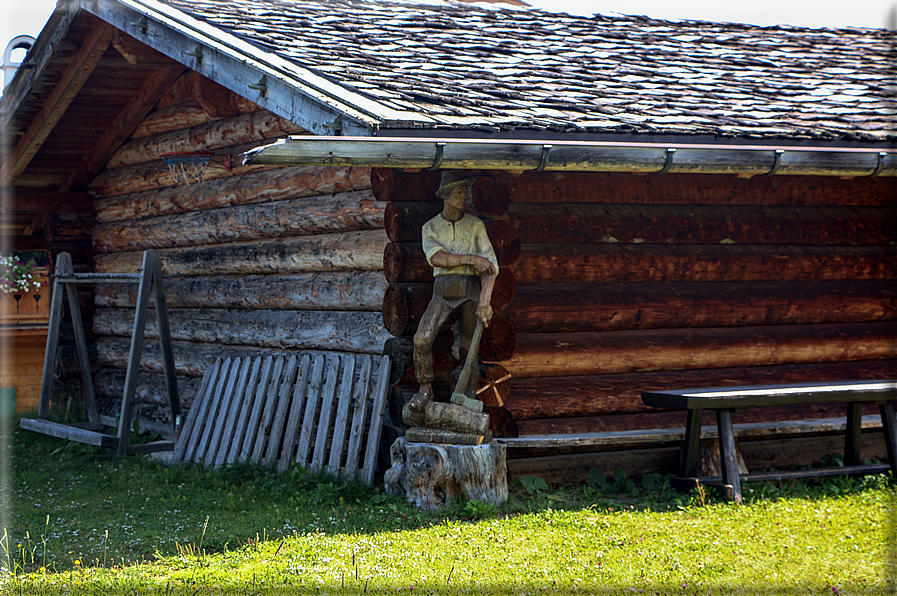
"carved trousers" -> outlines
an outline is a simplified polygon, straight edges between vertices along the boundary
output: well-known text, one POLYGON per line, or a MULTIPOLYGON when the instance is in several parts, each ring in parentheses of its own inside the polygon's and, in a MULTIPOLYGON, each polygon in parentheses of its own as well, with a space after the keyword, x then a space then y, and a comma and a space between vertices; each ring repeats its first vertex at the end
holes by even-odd
POLYGON ((433 296, 422 317, 414 337, 414 364, 417 381, 422 384, 431 383, 434 379, 432 349, 433 344, 442 327, 453 313, 458 312, 461 326, 462 346, 465 352, 469 349, 471 339, 475 330, 477 318, 476 313, 479 297, 479 278, 475 276, 449 275, 437 277, 434 283, 433 296))

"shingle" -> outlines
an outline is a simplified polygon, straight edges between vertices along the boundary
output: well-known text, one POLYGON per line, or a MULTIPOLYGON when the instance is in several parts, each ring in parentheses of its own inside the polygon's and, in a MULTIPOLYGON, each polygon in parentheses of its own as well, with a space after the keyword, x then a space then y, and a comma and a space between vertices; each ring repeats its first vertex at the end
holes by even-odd
POLYGON ((896 109, 893 72, 895 32, 853 28, 840 30, 769 27, 698 21, 660 21, 644 17, 568 16, 534 10, 483 9, 465 5, 404 5, 387 1, 342 0, 165 0, 169 5, 384 105, 424 115, 453 127, 473 127, 604 132, 699 133, 752 138, 843 139, 879 141, 895 138, 891 120, 896 109))

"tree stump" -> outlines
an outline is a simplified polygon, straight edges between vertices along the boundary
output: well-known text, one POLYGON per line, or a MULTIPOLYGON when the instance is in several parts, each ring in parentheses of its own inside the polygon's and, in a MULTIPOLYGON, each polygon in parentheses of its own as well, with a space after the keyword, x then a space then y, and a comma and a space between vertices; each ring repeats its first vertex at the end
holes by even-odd
POLYGON ((401 437, 394 442, 390 451, 392 467, 385 474, 385 487, 387 492, 394 494, 406 493, 409 501, 423 510, 430 510, 450 505, 461 497, 497 505, 504 503, 508 496, 505 445, 494 442, 480 445, 455 445, 424 443, 412 443, 401 437))

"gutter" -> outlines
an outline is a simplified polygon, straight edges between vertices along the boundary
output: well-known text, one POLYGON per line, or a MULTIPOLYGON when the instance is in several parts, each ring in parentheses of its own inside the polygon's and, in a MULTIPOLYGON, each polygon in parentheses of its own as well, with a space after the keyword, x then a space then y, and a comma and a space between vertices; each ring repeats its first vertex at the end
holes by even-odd
POLYGON ((782 175, 864 177, 897 176, 897 151, 874 148, 820 147, 761 145, 563 141, 526 141, 483 139, 293 136, 243 153, 243 165, 300 165, 378 167, 417 169, 473 169, 527 171, 592 171, 596 172, 733 174, 745 177, 760 175, 782 175))

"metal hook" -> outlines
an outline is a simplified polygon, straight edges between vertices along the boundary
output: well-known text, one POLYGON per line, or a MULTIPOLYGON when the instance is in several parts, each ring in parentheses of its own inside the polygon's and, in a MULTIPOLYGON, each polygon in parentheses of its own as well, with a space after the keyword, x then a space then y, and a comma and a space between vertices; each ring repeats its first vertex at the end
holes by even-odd
POLYGON ((434 160, 433 165, 425 169, 427 170, 436 170, 440 169, 444 156, 444 150, 446 146, 446 142, 437 142, 435 144, 436 154, 434 160))
POLYGON ((531 171, 536 172, 540 172, 544 170, 548 163, 549 159, 549 154, 553 146, 551 145, 541 145, 541 157, 539 166, 531 171))
POLYGON ((888 153, 886 152, 878 152, 878 160, 877 165, 874 171, 867 177, 874 178, 881 174, 884 168, 884 160, 888 153))
POLYGON ((656 174, 664 174, 668 172, 673 164, 673 159, 676 149, 674 148, 667 148, 665 157, 665 161, 663 167, 656 174))
POLYGON ((772 176, 777 174, 780 169, 782 165, 782 156, 786 151, 782 149, 776 149, 775 152, 775 156, 774 163, 772 168, 769 172, 763 175, 772 176))

